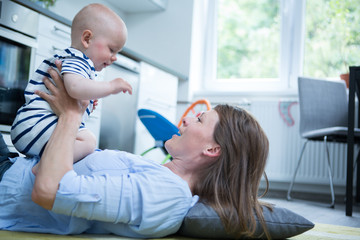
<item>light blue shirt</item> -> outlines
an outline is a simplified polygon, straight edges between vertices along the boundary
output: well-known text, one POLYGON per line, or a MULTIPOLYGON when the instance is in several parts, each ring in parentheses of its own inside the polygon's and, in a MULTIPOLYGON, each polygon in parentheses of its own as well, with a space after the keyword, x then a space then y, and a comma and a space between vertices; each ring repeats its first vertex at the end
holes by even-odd
POLYGON ((4 175, 3 179, 0 183, 0 229, 15 231, 42 232, 60 234, 97 233, 104 234, 109 233, 130 237, 162 237, 176 232, 179 228, 186 213, 196 202, 199 197, 192 195, 187 183, 167 168, 159 164, 135 155, 124 152, 106 150, 96 152, 74 165, 74 170, 67 172, 61 181, 52 211, 48 211, 37 205, 31 201, 31 193, 35 177, 31 172, 32 167, 37 161, 36 157, 32 159, 16 158, 14 164, 4 175))

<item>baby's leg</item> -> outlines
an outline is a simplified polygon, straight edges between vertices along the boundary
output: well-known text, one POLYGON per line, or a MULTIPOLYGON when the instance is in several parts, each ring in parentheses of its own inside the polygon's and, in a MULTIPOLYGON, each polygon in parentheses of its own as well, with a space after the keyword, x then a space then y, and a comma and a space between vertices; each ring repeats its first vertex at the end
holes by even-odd
POLYGON ((74 162, 76 162, 80 160, 86 156, 94 151, 96 147, 96 139, 94 135, 90 130, 84 129, 78 132, 75 143, 74 150, 74 162))
MULTIPOLYGON (((74 148, 74 163, 80 160, 86 156, 94 151, 96 147, 96 139, 93 133, 87 129, 83 129, 78 132, 74 148)), ((38 170, 38 164, 39 166, 38 162, 32 169, 33 174, 36 175, 38 170)))

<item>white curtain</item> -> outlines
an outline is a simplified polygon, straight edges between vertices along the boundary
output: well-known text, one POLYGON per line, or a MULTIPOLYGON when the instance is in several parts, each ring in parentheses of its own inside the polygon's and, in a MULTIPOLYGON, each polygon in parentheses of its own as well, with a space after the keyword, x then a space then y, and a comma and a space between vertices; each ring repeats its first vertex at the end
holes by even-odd
POLYGON ((216 75, 216 61, 217 45, 216 40, 217 8, 218 0, 194 0, 193 24, 192 35, 191 54, 190 79, 189 87, 190 92, 196 91, 203 88, 202 87, 203 82, 210 79, 216 75))
POLYGON ((281 38, 281 53, 280 74, 280 78, 287 82, 287 88, 293 88, 297 86, 297 80, 298 76, 302 74, 303 58, 304 29, 304 24, 305 0, 281 0, 281 17, 282 21, 281 38))

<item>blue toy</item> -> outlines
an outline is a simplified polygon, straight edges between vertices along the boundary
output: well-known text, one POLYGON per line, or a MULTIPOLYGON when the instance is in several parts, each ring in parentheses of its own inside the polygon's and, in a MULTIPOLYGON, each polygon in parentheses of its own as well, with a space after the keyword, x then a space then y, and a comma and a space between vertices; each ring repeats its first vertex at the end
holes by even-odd
POLYGON ((197 117, 198 114, 205 110, 210 110, 211 106, 210 102, 206 99, 199 99, 190 105, 186 110, 182 116, 179 122, 178 126, 176 126, 164 117, 158 113, 154 111, 147 109, 138 109, 138 115, 140 119, 146 128, 155 140, 155 146, 147 150, 141 154, 142 156, 152 150, 156 148, 161 148, 166 155, 167 155, 165 159, 162 163, 163 164, 169 160, 171 160, 171 155, 168 154, 164 146, 164 144, 167 140, 171 139, 174 134, 179 135, 179 129, 182 124, 183 118, 187 117, 191 112, 193 115, 193 117, 197 117))
POLYGON ((168 154, 164 146, 165 141, 169 140, 174 134, 179 135, 179 129, 172 123, 164 117, 158 113, 154 111, 147 109, 138 109, 138 115, 141 121, 152 136, 155 141, 155 146, 147 150, 141 154, 142 156, 152 150, 156 148, 161 148, 166 155, 167 155, 163 163, 170 159, 171 159, 171 155, 168 154))

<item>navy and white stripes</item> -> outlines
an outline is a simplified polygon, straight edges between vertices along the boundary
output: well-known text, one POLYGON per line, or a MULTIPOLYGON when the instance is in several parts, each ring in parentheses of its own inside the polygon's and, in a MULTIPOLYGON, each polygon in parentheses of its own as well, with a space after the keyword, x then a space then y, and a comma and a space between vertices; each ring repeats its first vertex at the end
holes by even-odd
MULTIPOLYGON (((57 117, 52 111, 49 105, 45 100, 34 94, 35 90, 39 90, 48 93, 49 92, 42 80, 44 77, 48 77, 52 81, 53 81, 48 73, 48 69, 52 67, 56 69, 55 60, 58 59, 62 61, 62 67, 61 74, 66 73, 71 73, 78 74, 88 79, 95 79, 95 69, 91 60, 88 58, 81 52, 73 48, 68 48, 58 55, 54 55, 54 57, 43 61, 42 63, 32 76, 25 90, 25 104, 18 110, 16 118, 12 126, 11 133, 11 138, 16 149, 20 152, 26 155, 41 155, 47 142, 56 126, 57 121, 57 117)), ((84 114, 82 123, 80 129, 85 127, 84 121, 87 119, 91 112, 93 107, 93 101, 90 101, 90 103, 84 114)))

